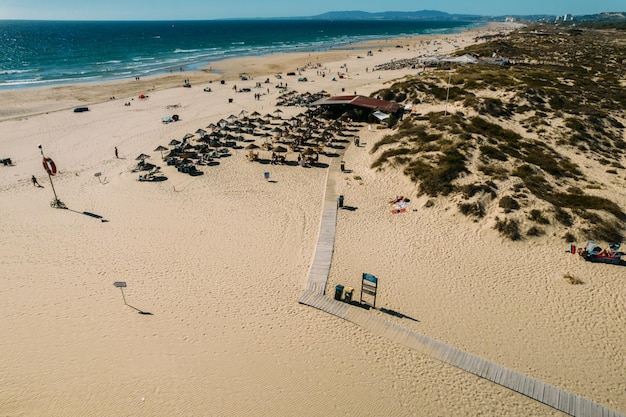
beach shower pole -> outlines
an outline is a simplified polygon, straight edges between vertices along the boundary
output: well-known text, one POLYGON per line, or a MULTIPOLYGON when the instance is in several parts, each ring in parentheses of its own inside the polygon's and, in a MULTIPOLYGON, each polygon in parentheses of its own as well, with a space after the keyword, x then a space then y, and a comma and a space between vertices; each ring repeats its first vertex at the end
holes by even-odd
MULTIPOLYGON (((50 181, 51 187, 53 191, 54 197, 54 201, 55 203, 59 201, 53 184, 52 177, 48 169, 45 169, 50 181)), ((39 143, 38 147, 42 156, 42 158, 45 158, 41 143, 40 145, 39 143)), ((46 164, 45 159, 43 162, 45 168, 46 164)))

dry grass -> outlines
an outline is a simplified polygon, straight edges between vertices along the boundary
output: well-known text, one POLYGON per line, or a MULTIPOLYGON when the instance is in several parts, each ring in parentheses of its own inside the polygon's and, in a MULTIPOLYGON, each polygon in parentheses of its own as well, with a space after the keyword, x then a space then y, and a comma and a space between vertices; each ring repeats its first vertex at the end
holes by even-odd
POLYGON ((581 285, 585 283, 579 278, 569 273, 565 273, 563 276, 564 279, 568 282, 573 285, 581 285))
MULTIPOLYGON (((419 77, 409 76, 372 95, 418 104, 444 101, 451 72, 450 100, 456 102, 456 112, 446 114, 436 111, 403 120, 393 132, 374 145, 371 152, 377 156, 372 166, 378 170, 400 169, 418 185, 420 193, 433 197, 462 197, 465 201, 457 206, 462 213, 477 218, 495 218, 499 208, 510 214, 510 221, 520 222, 533 207, 545 207, 546 214, 554 209, 552 222, 538 210, 530 212, 530 219, 538 224, 551 224, 560 235, 573 227, 578 235, 621 238, 626 224, 626 213, 616 202, 590 191, 599 188, 583 174, 583 166, 567 157, 573 153, 584 156, 589 163, 600 163, 611 177, 623 177, 626 172, 623 150, 626 146, 623 136, 626 89, 616 89, 626 62, 626 31, 608 33, 590 27, 565 29, 541 25, 514 32, 507 37, 461 50, 459 54, 471 53, 479 57, 491 57, 493 53, 508 58, 508 65, 481 65, 451 66, 452 71, 422 72, 419 77), (590 210, 600 212, 602 216, 572 216, 572 212, 583 213, 590 210), (500 205, 478 202, 487 194, 500 205), (597 60, 597 52, 601 50, 612 60, 597 60), (519 179, 513 186, 510 180, 512 176, 519 179), (534 29, 548 35, 536 36, 534 29)), ((504 235, 518 239, 512 223, 505 221, 499 226, 504 235)), ((536 226, 529 234, 540 235, 542 231, 536 226)))

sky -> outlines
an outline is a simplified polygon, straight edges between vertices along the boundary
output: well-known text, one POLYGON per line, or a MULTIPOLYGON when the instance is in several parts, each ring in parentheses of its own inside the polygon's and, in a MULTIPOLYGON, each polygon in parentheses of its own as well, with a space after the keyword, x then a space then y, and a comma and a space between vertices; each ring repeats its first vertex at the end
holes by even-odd
POLYGON ((489 16, 512 15, 531 15, 536 14, 557 15, 570 14, 577 15, 592 14, 610 11, 626 11, 626 1, 622 0, 448 0, 437 2, 422 0, 396 0, 392 2, 376 0, 190 0, 0 0, 0 19, 67 20, 200 20, 234 18, 254 18, 312 16, 331 11, 343 11, 358 10, 370 12, 436 10, 453 14, 472 14, 489 16))

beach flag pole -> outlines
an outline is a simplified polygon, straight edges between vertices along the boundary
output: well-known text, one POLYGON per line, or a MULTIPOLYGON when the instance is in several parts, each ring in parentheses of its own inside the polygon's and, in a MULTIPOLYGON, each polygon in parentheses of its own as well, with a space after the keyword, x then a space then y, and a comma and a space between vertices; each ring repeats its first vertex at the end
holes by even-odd
MULTIPOLYGON (((60 201, 57 196, 52 179, 51 173, 48 169, 44 169, 48 175, 53 192, 54 196, 54 200, 53 202, 54 206, 57 206, 60 201)), ((44 153, 41 144, 39 144, 38 147, 42 156, 43 160, 44 167, 46 167, 46 161, 44 153)))

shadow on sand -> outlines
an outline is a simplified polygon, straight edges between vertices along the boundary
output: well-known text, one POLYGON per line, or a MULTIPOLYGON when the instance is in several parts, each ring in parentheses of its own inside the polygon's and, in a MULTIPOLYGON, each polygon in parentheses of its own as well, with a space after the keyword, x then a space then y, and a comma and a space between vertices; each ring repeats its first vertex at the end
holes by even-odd
POLYGON ((74 210, 68 207, 66 210, 76 213, 84 215, 99 220, 104 223, 109 221, 97 214, 85 211, 79 212, 81 211, 74 210))

